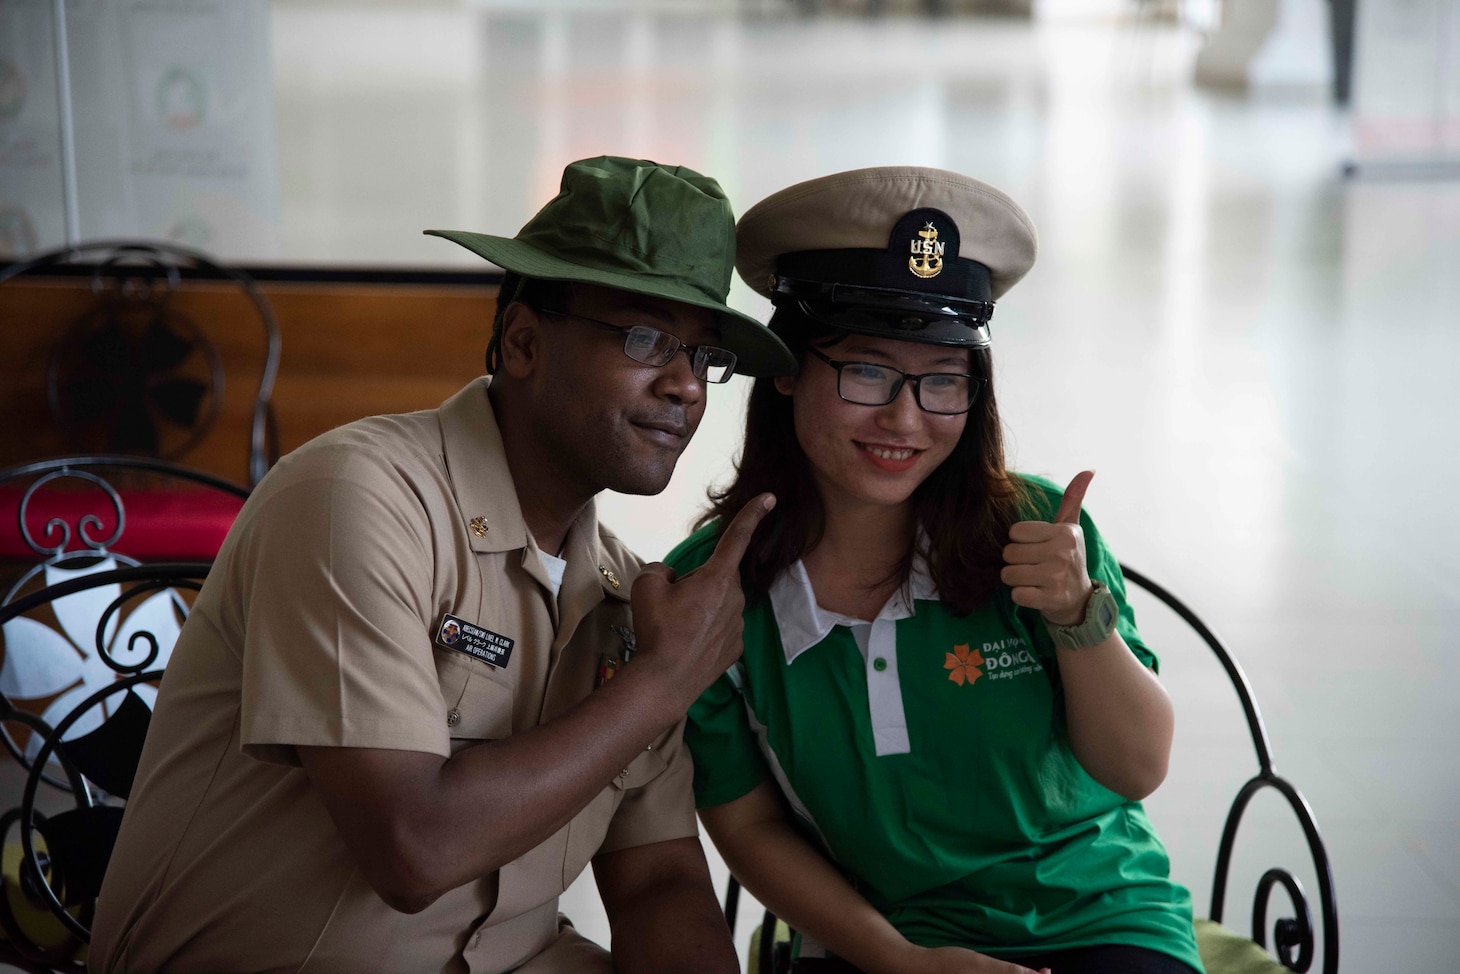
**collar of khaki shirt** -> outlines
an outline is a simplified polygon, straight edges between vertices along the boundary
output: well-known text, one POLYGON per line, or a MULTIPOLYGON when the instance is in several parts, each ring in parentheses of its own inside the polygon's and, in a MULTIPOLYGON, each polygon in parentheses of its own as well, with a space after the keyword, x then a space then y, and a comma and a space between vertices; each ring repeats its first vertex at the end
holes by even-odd
MULTIPOLYGON (((548 582, 535 541, 528 532, 506 458, 502 440, 488 394, 490 379, 484 376, 472 382, 443 404, 439 411, 446 463, 460 515, 467 521, 467 537, 474 553, 497 553, 522 549, 524 568, 546 586, 548 582)), ((563 588, 564 598, 572 598, 595 583, 604 596, 627 602, 639 562, 611 532, 598 526, 595 502, 591 500, 571 527, 560 556, 568 562, 563 588)))

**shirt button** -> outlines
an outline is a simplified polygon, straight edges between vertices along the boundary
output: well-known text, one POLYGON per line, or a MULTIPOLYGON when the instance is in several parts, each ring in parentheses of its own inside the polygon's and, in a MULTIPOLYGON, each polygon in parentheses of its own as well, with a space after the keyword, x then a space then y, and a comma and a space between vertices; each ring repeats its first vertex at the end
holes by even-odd
POLYGON ((449 727, 454 727, 459 723, 461 716, 459 710, 453 708, 446 716, 446 721, 449 727))
POLYGON ((873 666, 876 671, 881 672, 886 670, 887 665, 886 658, 878 657, 873 660, 873 666))
POLYGON ((619 777, 626 778, 629 774, 628 769, 624 769, 619 772, 619 777))

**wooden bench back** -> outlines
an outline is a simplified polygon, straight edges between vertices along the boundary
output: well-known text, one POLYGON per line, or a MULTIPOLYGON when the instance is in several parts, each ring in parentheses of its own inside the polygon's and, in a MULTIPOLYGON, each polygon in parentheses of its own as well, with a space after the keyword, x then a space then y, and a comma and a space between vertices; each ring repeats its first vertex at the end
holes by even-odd
MULTIPOLYGON (((261 273, 259 284, 273 308, 283 342, 280 368, 273 396, 281 453, 289 452, 323 431, 364 416, 434 407, 484 370, 483 359, 495 308, 496 286, 487 275, 459 275, 465 283, 421 283, 421 275, 402 275, 399 283, 377 274, 367 281, 311 280, 270 281, 261 273)), ((53 347, 96 302, 86 278, 15 279, 0 288, 0 468, 36 458, 74 452, 50 415, 45 375, 53 347)), ((247 482, 249 422, 264 356, 264 334, 253 306, 239 289, 225 283, 186 281, 173 298, 175 309, 198 324, 215 345, 225 368, 225 394, 217 421, 206 437, 177 461, 240 482, 247 482)))

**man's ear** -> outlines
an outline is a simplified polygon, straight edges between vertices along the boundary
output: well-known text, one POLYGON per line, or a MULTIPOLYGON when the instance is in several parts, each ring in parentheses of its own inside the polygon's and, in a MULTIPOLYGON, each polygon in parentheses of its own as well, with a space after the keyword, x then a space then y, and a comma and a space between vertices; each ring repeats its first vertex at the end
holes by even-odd
POLYGON ((783 395, 791 396, 797 383, 798 375, 782 375, 774 377, 775 388, 783 395))
POLYGON ((536 311, 523 302, 513 301, 503 314, 499 352, 499 371, 518 379, 526 378, 532 373, 538 362, 541 351, 541 320, 536 311))

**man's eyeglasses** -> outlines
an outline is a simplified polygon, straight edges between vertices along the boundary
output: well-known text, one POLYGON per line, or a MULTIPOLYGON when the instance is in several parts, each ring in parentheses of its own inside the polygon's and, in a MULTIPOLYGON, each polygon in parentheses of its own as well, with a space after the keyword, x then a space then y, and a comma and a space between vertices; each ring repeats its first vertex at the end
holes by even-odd
POLYGON ((646 325, 622 326, 578 314, 542 307, 539 312, 582 321, 624 334, 623 352, 626 356, 640 363, 656 367, 666 366, 679 351, 683 350, 690 359, 694 376, 700 380, 712 383, 724 383, 733 375, 737 359, 735 354, 726 349, 709 345, 689 346, 672 335, 646 325))
POLYGON ((895 399, 906 382, 912 382, 916 403, 923 411, 941 415, 965 414, 972 406, 984 380, 969 374, 940 372, 910 374, 888 366, 870 363, 834 361, 812 346, 810 353, 838 371, 838 395, 845 401, 860 405, 875 406, 886 405, 895 399))

